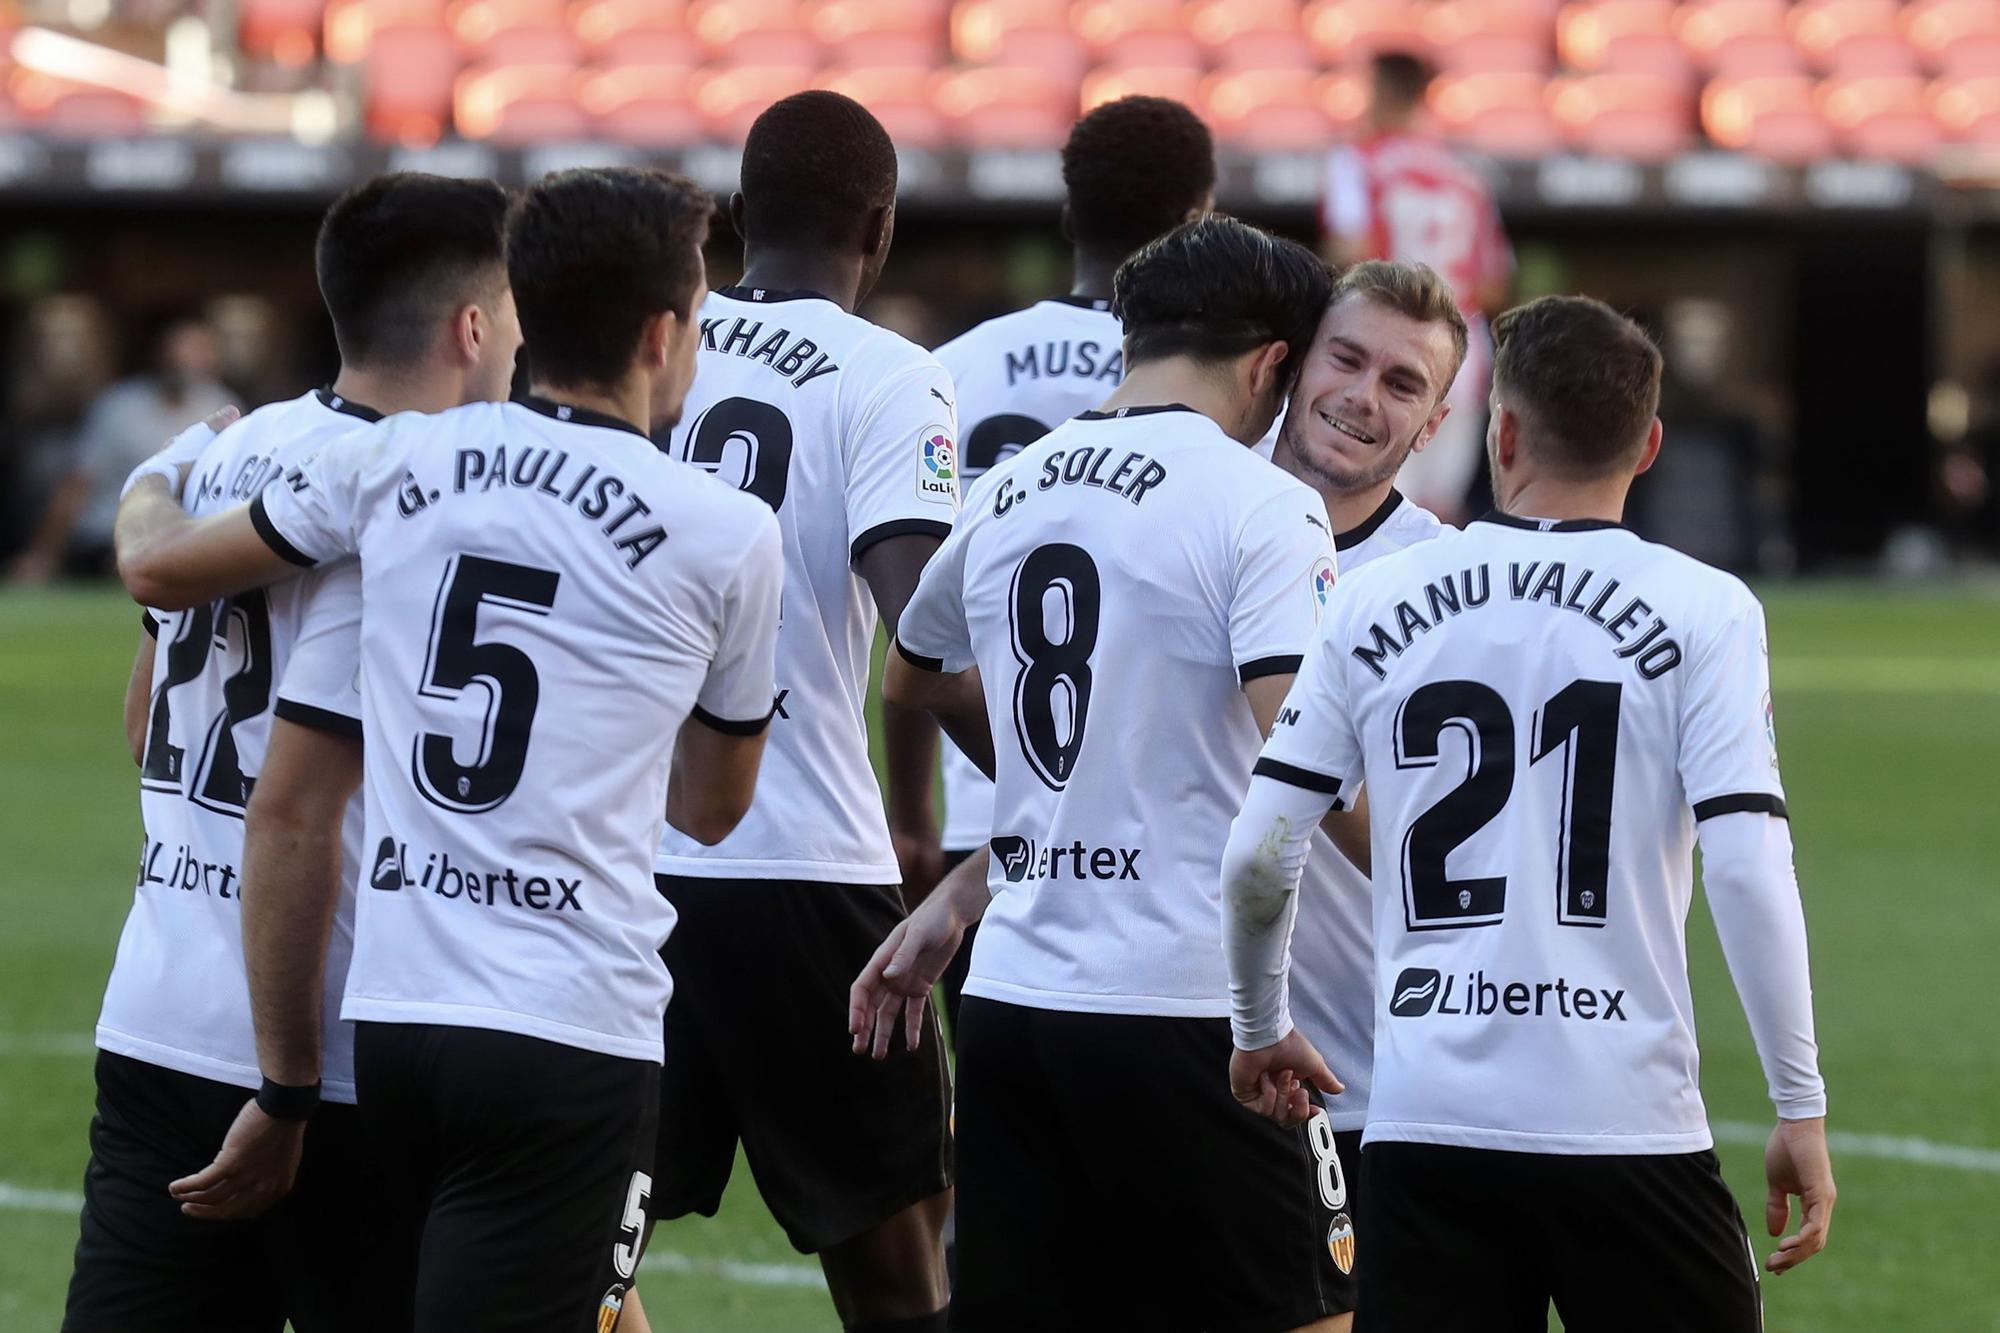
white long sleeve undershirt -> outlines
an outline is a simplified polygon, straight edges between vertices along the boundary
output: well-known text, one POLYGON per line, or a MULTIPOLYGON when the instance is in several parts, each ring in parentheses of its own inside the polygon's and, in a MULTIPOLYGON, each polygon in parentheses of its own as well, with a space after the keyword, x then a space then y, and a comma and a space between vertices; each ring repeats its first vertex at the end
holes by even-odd
POLYGON ((1225 949, 1231 993, 1232 1027, 1237 1048, 1250 1051, 1273 1045, 1293 1029, 1288 1002, 1289 943, 1297 908, 1298 890, 1315 828, 1331 806, 1333 797, 1265 777, 1252 778, 1243 808, 1233 824, 1222 861, 1225 949))
POLYGON ((1789 821, 1770 814, 1743 812, 1713 816, 1698 825, 1705 890, 1728 965, 1744 1008, 1777 1114, 1784 1119, 1812 1118, 1826 1114, 1826 1091, 1818 1066, 1805 924, 1793 860, 1789 821))

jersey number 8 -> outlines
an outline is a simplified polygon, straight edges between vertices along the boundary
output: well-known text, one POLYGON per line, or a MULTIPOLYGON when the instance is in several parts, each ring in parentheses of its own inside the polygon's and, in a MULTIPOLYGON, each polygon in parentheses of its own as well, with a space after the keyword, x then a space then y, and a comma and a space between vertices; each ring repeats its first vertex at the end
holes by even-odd
POLYGON ((1015 575, 1009 601, 1012 647, 1020 667, 1013 692, 1013 718, 1023 753, 1038 778, 1052 790, 1062 791, 1074 769, 1083 741, 1092 688, 1091 656, 1097 640, 1101 602, 1100 574, 1089 554, 1075 544, 1055 543, 1036 548, 1023 561, 1015 575))

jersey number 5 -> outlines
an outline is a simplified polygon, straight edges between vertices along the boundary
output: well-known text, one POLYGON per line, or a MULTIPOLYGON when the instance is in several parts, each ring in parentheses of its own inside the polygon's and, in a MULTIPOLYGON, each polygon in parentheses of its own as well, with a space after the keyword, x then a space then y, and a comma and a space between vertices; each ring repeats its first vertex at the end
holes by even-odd
MULTIPOLYGON (((1437 766, 1443 732, 1457 728, 1467 737, 1467 777, 1412 822, 1404 838, 1401 855, 1407 928, 1421 930, 1499 924, 1505 906, 1506 876, 1454 879, 1445 870, 1448 856, 1503 812, 1516 778, 1515 721, 1504 699, 1487 684, 1453 679, 1423 685, 1406 700, 1395 719, 1396 763, 1399 770, 1437 766)), ((1559 750, 1565 754, 1559 861, 1556 870, 1558 922, 1567 926, 1600 927, 1605 924, 1613 791, 1622 685, 1576 679, 1537 709, 1529 763, 1536 763, 1559 750)))
POLYGON ((1050 789, 1061 792, 1074 769, 1083 741, 1092 688, 1091 657, 1098 634, 1101 599, 1100 575, 1090 555, 1078 546, 1056 542, 1036 548, 1023 561, 1015 575, 1009 601, 1012 647, 1020 667, 1013 692, 1015 729, 1032 770, 1050 789))
POLYGON ((512 794, 523 775, 532 725, 539 698, 539 675, 529 654, 509 643, 477 640, 479 609, 485 604, 544 617, 553 605, 560 576, 557 572, 460 553, 448 563, 440 584, 419 694, 431 699, 456 700, 473 684, 486 690, 483 724, 472 763, 460 763, 453 736, 421 732, 413 743, 412 772, 419 790, 431 802, 454 812, 475 813, 495 809, 512 794))

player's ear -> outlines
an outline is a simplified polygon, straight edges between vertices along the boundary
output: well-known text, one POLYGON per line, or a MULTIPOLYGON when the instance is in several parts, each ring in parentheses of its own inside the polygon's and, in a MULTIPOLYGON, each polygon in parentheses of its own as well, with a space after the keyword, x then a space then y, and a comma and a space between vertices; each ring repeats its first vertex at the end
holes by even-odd
POLYGON ((1278 385, 1285 368, 1290 346, 1285 340, 1278 340, 1261 347, 1252 354, 1249 367, 1250 377, 1248 388, 1253 399, 1261 400, 1278 385))
POLYGON ((468 364, 478 364, 483 343, 496 332, 486 313, 478 304, 469 303, 455 310, 450 325, 450 337, 453 350, 459 359, 468 364))
POLYGON ((1062 205, 1060 217, 1060 233, 1065 243, 1073 246, 1076 241, 1072 215, 1070 205, 1066 202, 1062 205))
POLYGON ((1518 419, 1512 409, 1504 404, 1495 403, 1492 424, 1493 441, 1492 445, 1493 459, 1496 466, 1503 469, 1513 466, 1519 450, 1518 433, 1518 419))
POLYGON ((649 370, 659 370, 667 365, 674 337, 682 321, 675 311, 665 310, 650 317, 642 324, 639 356, 642 364, 649 370))
POLYGON ((1651 422, 1646 440, 1634 471, 1635 476, 1645 473, 1656 462, 1663 440, 1663 424, 1657 416, 1651 422))
POLYGON ((733 192, 730 197, 728 205, 728 212, 732 227, 739 239, 748 241, 747 230, 745 223, 746 204, 744 195, 740 192, 733 192))
POLYGON ((895 206, 893 202, 870 212, 863 234, 862 254, 871 258, 886 254, 893 239, 895 206))
POLYGON ((1433 439, 1452 410, 1450 404, 1441 401, 1420 432, 1412 447, 1411 453, 1417 453, 1423 451, 1433 439))

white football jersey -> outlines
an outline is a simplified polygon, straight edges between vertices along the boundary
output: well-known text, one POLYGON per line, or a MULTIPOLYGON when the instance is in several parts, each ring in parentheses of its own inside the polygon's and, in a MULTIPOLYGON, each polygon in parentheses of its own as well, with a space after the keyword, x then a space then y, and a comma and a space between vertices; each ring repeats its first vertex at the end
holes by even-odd
POLYGON ((343 1016, 352 1020, 468 1026, 517 1033, 619 1057, 657 1061, 671 981, 658 954, 675 916, 651 878, 676 735, 689 717, 726 731, 760 730, 769 716, 782 558, 769 507, 663 455, 643 434, 608 416, 534 399, 394 416, 347 448, 321 455, 264 492, 250 514, 274 549, 305 564, 358 552, 363 572, 362 650, 367 853, 343 1016))
MULTIPOLYGON (((158 617, 149 726, 142 764, 141 801, 145 832, 133 907, 125 924, 96 1032, 96 1045, 105 1050, 203 1078, 254 1088, 261 1082, 242 949, 240 907, 246 804, 264 759, 273 716, 360 737, 360 703, 357 687, 361 576, 354 561, 341 561, 282 585, 158 617)), ((365 433, 380 414, 323 390, 253 411, 209 443, 187 482, 185 504, 196 515, 213 513, 250 499, 289 468, 365 433)), ((343 829, 343 885, 327 955, 322 1087, 328 1100, 353 1102, 352 1031, 337 1015, 352 943, 353 885, 360 854, 361 820, 359 799, 351 802, 343 829)))
POLYGON ((1220 942, 1219 859, 1259 745, 1258 726, 1240 687, 1246 679, 1295 671, 1335 575, 1325 507, 1317 494, 1226 435, 1211 419, 1181 406, 1081 414, 1000 466, 929 567, 904 617, 898 649, 918 665, 953 672, 979 665, 996 742, 996 795, 990 905, 976 940, 964 994, 1059 1010, 1199 1017, 1228 1015, 1229 995, 1220 942))
MULTIPOLYGON (((1366 1123, 1373 1064, 1374 1014, 1372 894, 1370 883, 1323 831, 1315 831, 1301 881, 1301 902, 1291 943, 1295 974, 1291 1006, 1294 1020, 1341 1080, 1345 1090, 1325 1103, 1331 1125, 1336 1131, 1360 1130, 1366 1123)), ((1440 535, 1445 527, 1436 516, 1392 490, 1381 506, 1358 527, 1334 536, 1341 576, 1344 580, 1379 558, 1440 535)))
POLYGON ((783 535, 786 572, 772 730, 751 810, 728 838, 710 848, 668 828, 655 867, 663 874, 722 878, 763 878, 891 885, 901 882, 877 781, 868 752, 865 707, 877 615, 870 589, 854 570, 860 554, 879 539, 909 534, 946 535, 958 507, 957 421, 952 383, 929 352, 815 294, 732 288, 708 294, 700 309, 699 371, 668 450, 775 509, 783 535))
POLYGON ((1376 1057, 1367 1138, 1554 1153, 1679 1153, 1710 1146, 1701 1093, 1684 943, 1696 820, 1737 810, 1785 813, 1771 717, 1762 608, 1741 581, 1609 523, 1490 516, 1374 563, 1341 586, 1256 771, 1341 798, 1366 781, 1374 856, 1376 1057))
MULTIPOLYGON (((1099 405, 1123 378, 1122 325, 1109 311, 1109 300, 1058 296, 980 324, 938 349, 937 356, 957 387, 958 414, 963 430, 959 467, 967 506, 974 502, 972 487, 985 472, 1071 417, 1099 405)), ((948 739, 941 747, 945 810, 942 843, 947 850, 969 851, 985 844, 992 828, 993 785, 948 739)))

